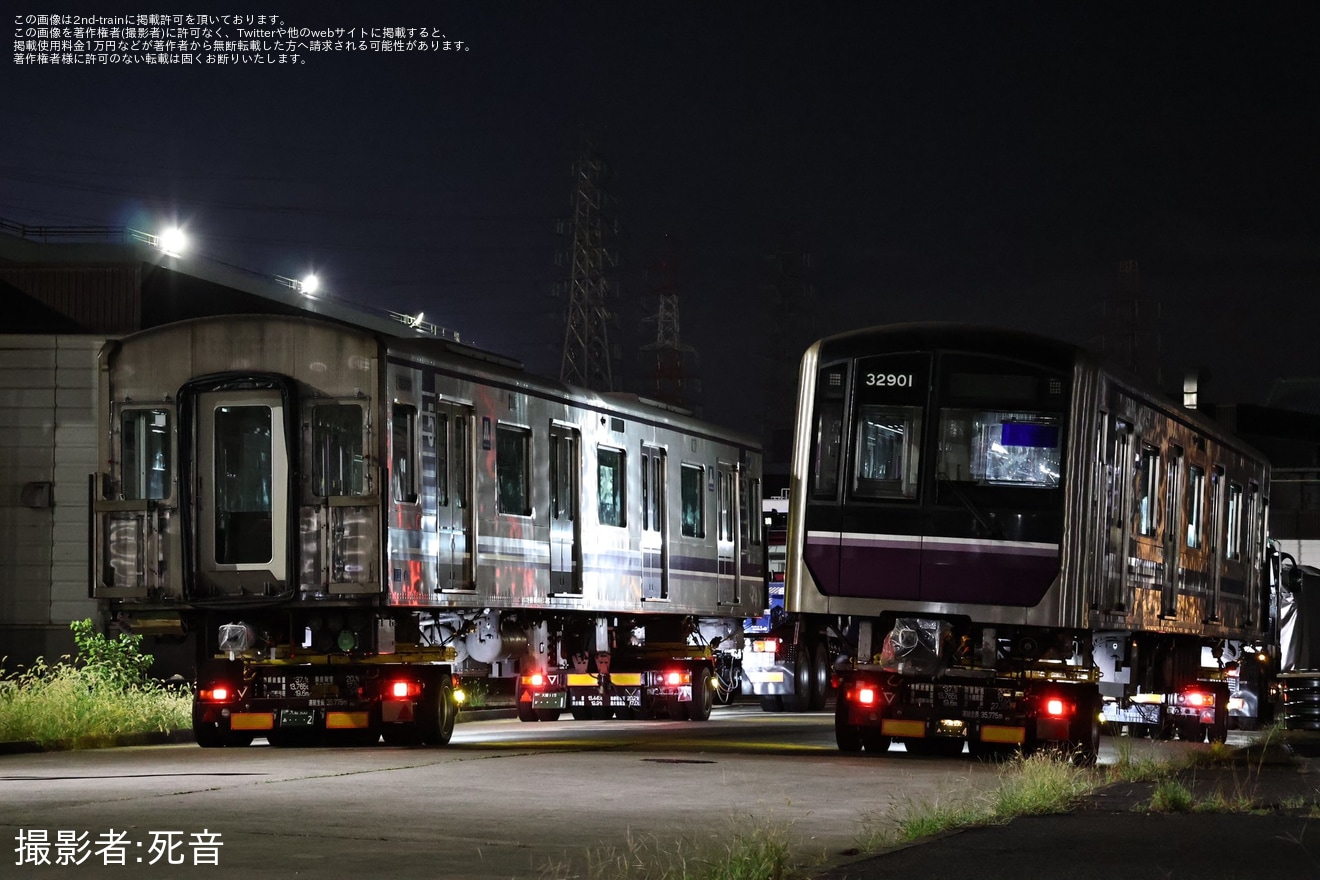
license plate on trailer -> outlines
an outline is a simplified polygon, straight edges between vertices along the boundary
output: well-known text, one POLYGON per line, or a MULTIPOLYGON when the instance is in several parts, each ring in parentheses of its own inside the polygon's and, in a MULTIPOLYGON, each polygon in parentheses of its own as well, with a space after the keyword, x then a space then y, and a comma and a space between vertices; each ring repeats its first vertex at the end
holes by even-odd
POLYGON ((557 709, 561 709, 565 708, 565 696, 563 692, 550 692, 548 693, 534 693, 531 700, 533 708, 557 709))
POLYGON ((280 711, 280 727, 312 727, 315 723, 315 714, 314 710, 291 709, 285 709, 280 711))

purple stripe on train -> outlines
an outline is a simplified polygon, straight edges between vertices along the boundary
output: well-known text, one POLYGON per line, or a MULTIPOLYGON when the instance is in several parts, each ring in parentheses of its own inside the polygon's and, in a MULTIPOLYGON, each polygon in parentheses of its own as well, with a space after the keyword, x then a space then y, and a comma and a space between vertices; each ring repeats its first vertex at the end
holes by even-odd
POLYGON ((874 536, 846 534, 809 534, 804 558, 822 592, 827 595, 948 603, 971 603, 1031 606, 1039 602, 1059 572, 1060 549, 1055 545, 908 536, 874 536))

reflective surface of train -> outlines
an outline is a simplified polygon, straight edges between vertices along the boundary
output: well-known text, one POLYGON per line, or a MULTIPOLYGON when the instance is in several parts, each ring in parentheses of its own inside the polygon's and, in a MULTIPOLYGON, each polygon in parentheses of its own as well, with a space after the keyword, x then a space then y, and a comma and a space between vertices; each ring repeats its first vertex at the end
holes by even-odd
POLYGON ((1261 455, 1214 424, 1096 362, 1079 347, 1013 331, 942 324, 882 326, 822 340, 808 350, 802 362, 793 458, 786 573, 786 620, 761 650, 744 656, 744 669, 766 710, 822 705, 835 659, 839 657, 836 726, 840 748, 885 750, 897 739, 913 750, 974 752, 1055 742, 1094 756, 1101 718, 1188 738, 1225 737, 1230 703, 1225 671, 1253 659, 1272 626, 1269 581, 1264 575, 1269 468, 1261 455))
POLYGON ((256 735, 283 741, 342 731, 344 736, 446 742, 453 727, 456 674, 516 677, 519 715, 526 720, 642 713, 706 719, 712 702, 736 687, 742 621, 766 606, 760 510, 761 456, 754 441, 631 396, 597 394, 528 375, 512 361, 442 340, 405 338, 308 317, 228 316, 164 325, 108 344, 101 355, 101 468, 92 485, 93 594, 125 630, 197 638, 199 660, 195 728, 203 745, 246 744, 256 735))

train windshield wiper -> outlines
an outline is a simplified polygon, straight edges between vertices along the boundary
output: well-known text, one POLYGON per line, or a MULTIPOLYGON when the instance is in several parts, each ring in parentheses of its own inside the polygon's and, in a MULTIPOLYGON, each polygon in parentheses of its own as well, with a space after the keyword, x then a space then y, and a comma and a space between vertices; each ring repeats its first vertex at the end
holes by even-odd
POLYGON ((1001 527, 993 515, 986 512, 968 496, 958 484, 941 472, 937 472, 937 480, 947 485, 954 497, 970 512, 977 523, 984 531, 985 535, 994 539, 1003 539, 1004 535, 1001 527))

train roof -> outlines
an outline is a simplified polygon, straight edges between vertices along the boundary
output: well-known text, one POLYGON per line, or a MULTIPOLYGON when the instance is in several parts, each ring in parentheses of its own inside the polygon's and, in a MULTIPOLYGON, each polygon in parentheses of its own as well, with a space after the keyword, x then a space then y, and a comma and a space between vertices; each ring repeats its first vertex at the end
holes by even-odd
POLYGON ((878 343, 888 348, 951 349, 973 352, 1001 353, 1006 349, 1029 359, 1071 364, 1082 350, 1080 346, 1034 333, 1001 327, 953 322, 916 322, 873 326, 826 337, 817 342, 826 356, 857 357, 872 353, 878 343))

